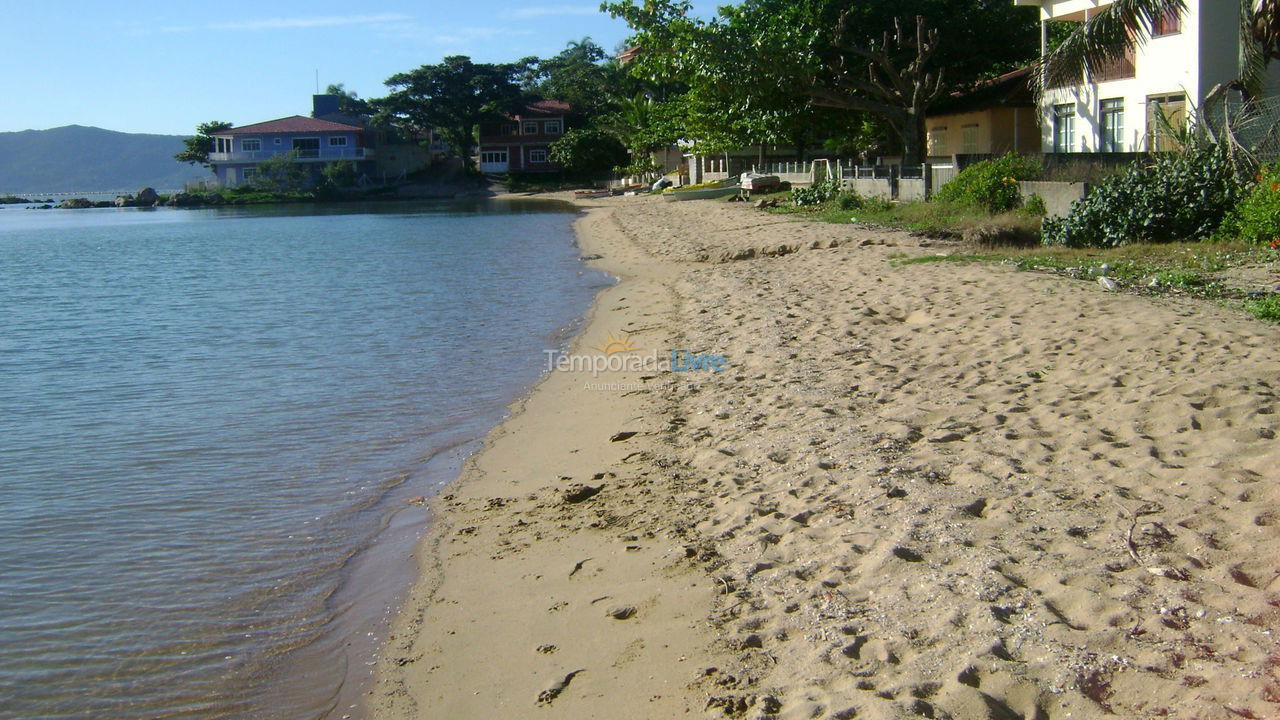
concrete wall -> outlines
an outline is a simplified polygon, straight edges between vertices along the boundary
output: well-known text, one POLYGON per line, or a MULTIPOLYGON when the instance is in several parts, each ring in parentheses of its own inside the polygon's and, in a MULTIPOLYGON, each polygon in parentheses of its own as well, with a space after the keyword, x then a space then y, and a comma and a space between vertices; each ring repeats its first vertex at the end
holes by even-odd
POLYGON ((842 186, 846 189, 850 189, 862 196, 890 200, 895 199, 894 190, 894 181, 888 178, 878 179, 868 179, 843 179, 842 186))
POLYGON ((897 200, 906 201, 923 201, 928 199, 929 190, 924 179, 914 178, 903 178, 897 180, 898 188, 897 200))
POLYGON ((1069 214, 1071 206, 1074 202, 1083 198, 1089 190, 1089 185, 1084 183, 1049 182, 1032 181, 1020 181, 1019 186, 1024 201, 1034 195, 1038 195, 1044 201, 1048 217, 1063 216, 1069 214))

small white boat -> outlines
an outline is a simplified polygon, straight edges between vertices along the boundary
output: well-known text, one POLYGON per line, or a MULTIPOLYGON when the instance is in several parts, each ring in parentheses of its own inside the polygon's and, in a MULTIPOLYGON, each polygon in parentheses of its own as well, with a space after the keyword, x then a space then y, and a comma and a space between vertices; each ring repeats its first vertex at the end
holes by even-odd
POLYGON ((780 178, 775 175, 770 175, 747 173, 742 176, 742 187, 749 191, 756 192, 775 189, 780 185, 780 178))

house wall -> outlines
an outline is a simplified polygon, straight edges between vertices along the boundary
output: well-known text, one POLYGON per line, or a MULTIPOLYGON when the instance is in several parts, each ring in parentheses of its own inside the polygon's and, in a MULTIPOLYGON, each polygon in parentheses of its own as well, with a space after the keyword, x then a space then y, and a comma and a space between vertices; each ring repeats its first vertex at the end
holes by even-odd
POLYGON ((319 158, 311 158, 306 164, 316 166, 316 173, 325 163, 348 160, 356 163, 358 173, 367 174, 373 171, 372 164, 364 161, 365 151, 360 145, 360 131, 345 132, 291 133, 266 133, 259 135, 243 135, 221 136, 232 141, 232 151, 228 153, 211 153, 210 157, 215 166, 215 175, 221 185, 238 185, 243 183, 244 169, 254 168, 258 163, 293 150, 293 138, 319 138, 319 158), (259 140, 262 148, 257 151, 245 150, 244 140, 259 140), (329 137, 346 137, 346 146, 329 146, 329 137))
POLYGON ((939 158, 968 153, 977 154, 1001 154, 1011 151, 1026 153, 1040 152, 1041 143, 1037 109, 1000 107, 977 112, 934 116, 927 119, 929 157, 939 158), (978 125, 978 143, 976 149, 968 150, 964 147, 964 128, 971 125, 978 125), (938 143, 939 135, 936 130, 946 127, 944 143, 938 143))
POLYGON ((479 147, 480 153, 505 150, 508 155, 508 172, 554 172, 562 169, 552 162, 534 162, 530 155, 536 151, 549 152, 550 145, 562 137, 566 129, 566 120, 563 116, 529 117, 517 116, 513 119, 500 123, 481 124, 479 147), (559 132, 548 132, 548 122, 558 124, 559 132), (526 123, 537 123, 534 132, 526 132, 526 123))
MULTIPOLYGON (((1041 144, 1046 153, 1054 148, 1054 105, 1069 104, 1076 110, 1073 152, 1097 152, 1101 150, 1100 109, 1102 100, 1123 99, 1124 131, 1121 153, 1149 150, 1148 97, 1183 94, 1188 100, 1187 112, 1192 115, 1214 87, 1238 78, 1239 37, 1238 32, 1239 0, 1187 0, 1187 10, 1182 14, 1181 33, 1155 38, 1144 35, 1134 53, 1135 78, 1046 90, 1041 106, 1041 144)), ((1017 5, 1041 5, 1041 19, 1068 18, 1079 19, 1084 11, 1096 12, 1094 0, 1018 0, 1017 5)), ((1274 66, 1269 74, 1271 90, 1280 89, 1280 66, 1274 66)))
MULTIPOLYGON (((1044 152, 1054 151, 1054 108, 1059 105, 1071 105, 1075 113, 1071 152, 1101 152, 1101 104, 1103 100, 1123 99, 1124 112, 1122 144, 1118 151, 1146 150, 1148 131, 1147 125, 1148 97, 1160 95, 1184 94, 1192 104, 1197 104, 1202 96, 1199 64, 1201 31, 1200 19, 1204 4, 1229 3, 1235 0, 1189 0, 1187 11, 1183 13, 1180 33, 1156 38, 1144 37, 1134 54, 1134 77, 1067 88, 1050 89, 1045 92, 1041 107, 1041 141, 1044 152)), ((1042 19, 1061 17, 1085 10, 1094 11, 1092 3, 1081 0, 1048 3, 1042 9, 1042 19)))

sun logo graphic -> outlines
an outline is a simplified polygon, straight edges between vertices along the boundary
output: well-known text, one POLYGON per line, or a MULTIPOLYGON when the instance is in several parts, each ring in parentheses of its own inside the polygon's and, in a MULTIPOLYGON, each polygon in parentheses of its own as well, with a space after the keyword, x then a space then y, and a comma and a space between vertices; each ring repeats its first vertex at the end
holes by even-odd
POLYGON ((616 336, 610 331, 607 342, 592 347, 608 356, 616 354, 636 351, 638 348, 632 344, 630 337, 626 335, 616 336))

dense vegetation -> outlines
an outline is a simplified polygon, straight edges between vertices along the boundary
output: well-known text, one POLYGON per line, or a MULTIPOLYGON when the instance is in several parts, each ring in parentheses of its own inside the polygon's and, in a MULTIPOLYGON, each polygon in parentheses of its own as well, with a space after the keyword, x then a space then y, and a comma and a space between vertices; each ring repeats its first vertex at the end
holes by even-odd
POLYGON ((1181 152, 1154 156, 1150 162, 1132 165, 1122 173, 1107 180, 1076 204, 1067 217, 1046 219, 1043 229, 1044 243, 1074 247, 1115 247, 1136 242, 1165 242, 1206 239, 1214 233, 1244 194, 1244 185, 1226 151, 1218 145, 1194 144, 1181 152))

